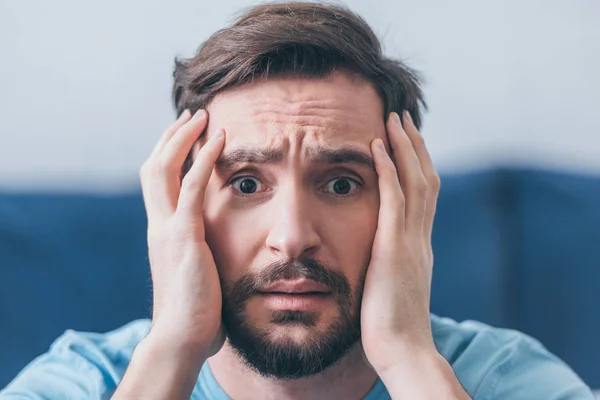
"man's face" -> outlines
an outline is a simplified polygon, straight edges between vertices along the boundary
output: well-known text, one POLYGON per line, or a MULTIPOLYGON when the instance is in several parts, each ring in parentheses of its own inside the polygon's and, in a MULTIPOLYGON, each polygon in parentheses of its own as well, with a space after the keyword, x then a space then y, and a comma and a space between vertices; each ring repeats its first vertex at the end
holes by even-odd
POLYGON ((223 317, 229 341, 248 364, 262 374, 285 378, 295 378, 318 373, 341 358, 360 339, 360 303, 363 283, 377 226, 379 199, 376 173, 372 164, 370 142, 378 136, 387 143, 381 98, 370 84, 337 71, 325 80, 314 80, 287 78, 258 83, 221 93, 209 105, 208 138, 220 128, 226 129, 226 144, 207 188, 204 213, 208 244, 213 252, 223 286, 223 317))

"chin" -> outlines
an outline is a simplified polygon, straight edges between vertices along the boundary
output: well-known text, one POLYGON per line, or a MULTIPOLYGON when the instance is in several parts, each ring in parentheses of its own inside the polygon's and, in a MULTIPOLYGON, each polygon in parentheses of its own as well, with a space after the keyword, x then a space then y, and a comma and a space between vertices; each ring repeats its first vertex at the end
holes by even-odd
POLYGON ((300 345, 311 342, 316 336, 323 334, 327 330, 322 330, 297 323, 290 323, 292 324, 280 325, 271 325, 262 330, 263 332, 267 332, 267 337, 270 342, 279 344, 300 345))
POLYGON ((261 375, 283 379, 298 379, 318 374, 336 363, 360 340, 360 331, 359 320, 345 320, 341 318, 335 318, 328 323, 316 320, 309 324, 296 321, 276 322, 269 322, 262 324, 252 324, 252 322, 225 318, 225 325, 229 342, 246 364, 261 375))

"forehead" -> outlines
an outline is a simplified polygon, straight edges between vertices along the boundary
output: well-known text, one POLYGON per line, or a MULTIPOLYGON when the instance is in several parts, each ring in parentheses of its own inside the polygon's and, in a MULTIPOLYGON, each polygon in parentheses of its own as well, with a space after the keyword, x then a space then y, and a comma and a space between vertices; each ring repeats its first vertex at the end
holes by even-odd
POLYGON ((224 127, 227 133, 226 147, 239 147, 244 146, 278 148, 306 148, 318 145, 330 147, 351 146, 368 150, 369 144, 374 138, 379 137, 385 140, 385 132, 382 101, 372 84, 362 79, 340 72, 336 72, 323 79, 288 78, 274 79, 251 84, 223 92, 217 96, 208 106, 209 116, 208 137, 224 127))

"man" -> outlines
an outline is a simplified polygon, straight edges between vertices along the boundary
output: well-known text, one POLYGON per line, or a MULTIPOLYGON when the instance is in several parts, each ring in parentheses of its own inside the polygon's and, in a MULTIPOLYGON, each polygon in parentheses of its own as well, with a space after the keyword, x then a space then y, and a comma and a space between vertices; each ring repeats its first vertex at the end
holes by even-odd
POLYGON ((378 40, 363 20, 343 8, 303 3, 258 6, 209 39, 192 59, 176 62, 174 96, 179 118, 163 135, 142 169, 141 178, 148 218, 148 238, 154 293, 152 321, 137 321, 107 334, 68 332, 53 345, 50 352, 34 361, 2 392, 3 398, 227 399, 592 399, 592 393, 566 365, 546 351, 538 342, 524 335, 471 322, 461 324, 428 314, 433 257, 430 239, 440 181, 420 134, 422 95, 415 74, 401 63, 382 57, 378 40))

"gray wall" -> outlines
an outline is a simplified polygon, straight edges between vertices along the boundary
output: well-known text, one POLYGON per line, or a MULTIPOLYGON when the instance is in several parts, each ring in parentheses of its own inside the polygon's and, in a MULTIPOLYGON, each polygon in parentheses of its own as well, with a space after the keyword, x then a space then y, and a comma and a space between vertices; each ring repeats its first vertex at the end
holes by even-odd
MULTIPOLYGON (((169 101, 173 56, 189 56, 210 34, 232 20, 234 13, 255 3, 240 0, 200 1, 148 1, 0 0, 0 186, 34 188, 43 187, 94 190, 118 189, 137 183, 138 168, 174 115, 169 101)), ((595 0, 552 0, 454 1, 432 0, 404 1, 390 0, 380 1, 354 0, 345 2, 368 20, 383 39, 388 54, 400 56, 427 76, 426 92, 430 106, 423 132, 440 171, 472 169, 498 163, 548 166, 600 174, 600 11, 600 3, 595 0)))

